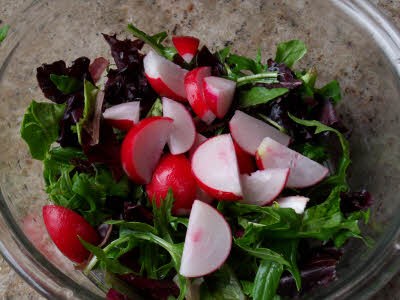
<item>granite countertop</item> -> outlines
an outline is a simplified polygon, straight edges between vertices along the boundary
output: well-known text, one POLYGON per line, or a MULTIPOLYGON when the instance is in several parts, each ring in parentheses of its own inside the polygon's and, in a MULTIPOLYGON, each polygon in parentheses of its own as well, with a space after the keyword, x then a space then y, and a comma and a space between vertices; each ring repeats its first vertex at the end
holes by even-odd
MULTIPOLYGON (((46 299, 41 296, 19 277, 13 270, 4 260, 0 255, 0 299, 31 299, 35 300, 38 299, 46 299)), ((369 0, 373 3, 398 27, 400 28, 400 1, 396 0, 369 0)), ((18 8, 23 6, 32 1, 22 0, 2 0, 2 4, 0 7, 0 16, 1 24, 7 24, 13 17, 13 15, 18 8)), ((398 274, 372 299, 381 300, 400 299, 400 274, 398 274)))

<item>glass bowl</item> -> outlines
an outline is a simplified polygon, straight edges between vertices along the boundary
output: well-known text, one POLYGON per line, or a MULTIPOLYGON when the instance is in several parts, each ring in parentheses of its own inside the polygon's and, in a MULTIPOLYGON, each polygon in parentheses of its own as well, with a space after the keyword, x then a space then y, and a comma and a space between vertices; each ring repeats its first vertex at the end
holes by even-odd
POLYGON ((172 34, 188 34, 199 37, 203 43, 213 48, 233 44, 236 52, 255 57, 258 46, 262 47, 264 59, 272 56, 278 42, 297 38, 305 42, 309 51, 298 67, 308 68, 315 65, 320 73, 317 85, 321 86, 333 78, 341 83, 344 98, 338 107, 342 119, 352 131, 350 140, 353 159, 350 182, 353 189, 367 188, 375 198, 370 223, 363 229, 377 241, 373 248, 367 248, 358 240, 353 240, 346 245, 345 255, 338 268, 336 280, 327 286, 315 290, 306 298, 317 299, 364 299, 373 294, 400 269, 400 226, 400 202, 398 198, 400 187, 400 34, 370 3, 361 0, 241 1, 237 0, 215 1, 128 0, 120 1, 60 1, 34 1, 10 8, 14 12, 9 35, 0 48, 0 181, 2 195, 0 199, 0 252, 19 274, 44 296, 53 299, 103 299, 104 292, 95 273, 88 278, 75 269, 70 262, 56 252, 48 251, 52 246, 46 235, 28 230, 30 222, 40 227, 41 207, 47 203, 42 176, 41 163, 30 158, 27 146, 19 135, 21 120, 31 99, 44 100, 36 82, 35 71, 39 65, 61 59, 68 63, 80 56, 94 58, 100 56, 110 57, 110 50, 100 33, 116 33, 120 36, 129 36, 124 27, 130 22, 147 32, 154 33, 165 30, 172 34))

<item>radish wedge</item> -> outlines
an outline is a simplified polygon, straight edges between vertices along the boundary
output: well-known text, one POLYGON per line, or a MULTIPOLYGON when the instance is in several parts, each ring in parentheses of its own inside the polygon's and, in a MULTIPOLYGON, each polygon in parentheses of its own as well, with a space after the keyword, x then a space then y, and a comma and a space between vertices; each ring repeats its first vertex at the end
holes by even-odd
POLYGON ((256 162, 259 169, 280 168, 289 168, 291 169, 287 184, 288 187, 297 188, 303 188, 311 186, 319 182, 329 174, 329 170, 318 163, 294 151, 270 138, 265 138, 259 147, 256 154, 256 162))
POLYGON ((197 132, 195 141, 192 147, 189 151, 189 159, 191 160, 193 155, 195 151, 201 144, 207 140, 207 138, 201 134, 198 133, 197 132))
POLYGON ((153 173, 159 161, 165 145, 172 128, 173 120, 169 118, 159 117, 149 117, 140 122, 129 131, 124 140, 121 147, 121 160, 123 169, 130 178, 133 181, 137 184, 146 184, 150 183, 153 173))
POLYGON ((109 123, 113 127, 118 129, 122 131, 128 131, 133 125, 139 123, 140 104, 139 100, 132 102, 124 103, 116 105, 106 109, 103 113, 103 116, 107 123, 109 123))
POLYGON ((238 164, 237 161, 234 146, 230 134, 224 134, 209 139, 199 146, 192 157, 192 171, 200 188, 201 188, 209 195, 219 200, 238 200, 242 198, 242 191, 239 176, 238 164))
POLYGON ((192 60, 197 51, 200 42, 199 39, 193 37, 187 36, 178 36, 172 38, 172 41, 176 49, 181 57, 189 64, 192 60))
POLYGON ((164 97, 162 100, 163 110, 163 116, 168 117, 174 120, 172 130, 167 141, 171 154, 181 154, 187 152, 193 145, 195 141, 196 135, 196 131, 192 116, 191 115, 184 105, 173 100, 164 97))
POLYGON ((211 67, 200 67, 188 72, 185 78, 184 82, 188 101, 194 112, 207 124, 209 124, 213 122, 216 116, 212 112, 205 102, 203 91, 203 78, 207 77, 211 75, 211 67))
POLYGON ((241 149, 237 144, 235 141, 234 144, 237 159, 239 168, 240 174, 250 174, 256 171, 256 165, 254 157, 241 149))
POLYGON ((198 200, 195 200, 190 214, 188 227, 185 240, 181 264, 179 272, 182 276, 189 277, 200 277, 209 274, 216 270, 225 262, 229 255, 232 244, 232 234, 229 226, 225 219, 216 209, 209 205, 198 200))
POLYGON ((231 133, 233 138, 238 145, 246 152, 254 157, 258 147, 262 141, 265 137, 269 137, 284 145, 289 145, 291 138, 287 135, 281 132, 277 129, 269 125, 264 122, 242 112, 238 110, 236 110, 234 115, 231 120, 229 124, 231 133))
POLYGON ((226 79, 218 77, 211 76, 203 78, 203 84, 204 98, 208 106, 211 110, 217 117, 221 119, 225 116, 229 109, 232 103, 236 87, 236 82, 226 79))
POLYGON ((186 74, 189 72, 174 63, 159 55, 153 51, 150 51, 143 60, 145 74, 149 82, 152 87, 159 95, 167 97, 176 100, 182 101, 186 101, 186 94, 185 90, 184 81, 186 74))
POLYGON ((264 206, 271 202, 281 193, 285 186, 290 172, 290 168, 277 168, 275 169, 262 170, 254 172, 250 175, 242 175, 241 179, 243 191, 243 199, 238 201, 242 202, 240 203, 264 206))
POLYGON ((294 209, 297 214, 301 214, 304 213, 305 208, 307 204, 310 199, 306 197, 300 196, 290 196, 286 197, 283 197, 276 200, 277 203, 279 204, 280 208, 290 208, 294 209))

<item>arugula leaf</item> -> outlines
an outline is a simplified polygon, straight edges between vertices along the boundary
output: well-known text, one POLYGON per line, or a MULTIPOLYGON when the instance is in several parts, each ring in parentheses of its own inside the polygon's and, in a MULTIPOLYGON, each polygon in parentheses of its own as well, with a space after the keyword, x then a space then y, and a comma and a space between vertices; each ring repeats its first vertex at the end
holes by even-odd
POLYGON ((51 80, 57 88, 59 90, 65 94, 69 94, 77 91, 81 89, 83 83, 74 77, 63 75, 50 74, 50 78, 51 80))
POLYGON ((163 56, 172 61, 173 61, 174 56, 178 53, 176 49, 173 47, 167 47, 162 45, 161 43, 166 37, 166 33, 162 32, 152 36, 148 35, 131 24, 128 24, 127 28, 126 29, 133 34, 133 35, 142 40, 154 49, 159 55, 163 56))
POLYGON ((232 47, 228 46, 221 50, 216 52, 217 57, 219 61, 223 64, 225 64, 227 56, 228 56, 231 48, 232 47))
POLYGON ((200 289, 200 300, 246 300, 246 297, 243 292, 240 284, 234 273, 230 267, 225 263, 219 270, 211 274, 204 277, 205 281, 201 284, 200 289))
POLYGON ((7 25, 0 28, 0 45, 1 43, 4 39, 5 39, 10 28, 10 27, 11 26, 7 25))
POLYGON ((239 97, 239 107, 243 108, 250 107, 255 105, 262 104, 266 103, 275 98, 280 96, 288 92, 289 90, 285 88, 278 88, 268 89, 264 87, 252 87, 250 90, 246 91, 241 91, 239 97))
POLYGON ((325 147, 321 145, 313 145, 309 143, 303 143, 305 144, 296 145, 294 150, 309 158, 320 163, 328 159, 328 153, 325 147))
POLYGON ((88 125, 91 119, 93 118, 96 105, 96 97, 98 92, 98 88, 95 86, 89 81, 85 80, 84 83, 84 99, 85 103, 84 107, 83 116, 76 124, 77 133, 78 137, 79 143, 82 144, 82 140, 81 135, 83 128, 88 125))
POLYGON ((335 80, 333 80, 320 89, 316 89, 318 90, 316 91, 318 94, 327 98, 333 99, 333 100, 335 104, 341 101, 341 91, 339 83, 335 80))
POLYGON ((240 281, 242 288, 244 294, 250 297, 253 297, 253 294, 254 282, 245 280, 240 280, 240 281))
POLYGON ((291 41, 279 43, 277 47, 276 56, 274 60, 278 63, 282 63, 286 64, 289 68, 292 68, 295 63, 299 60, 307 53, 307 49, 305 45, 302 41, 298 40, 291 40, 291 41))
POLYGON ((277 263, 265 260, 262 260, 261 262, 255 278, 253 290, 253 300, 271 300, 275 297, 278 286, 279 286, 280 278, 283 272, 283 266, 277 263))
POLYGON ((29 147, 32 158, 42 160, 45 158, 46 154, 50 148, 51 144, 57 140, 59 132, 59 122, 63 115, 65 108, 65 104, 39 103, 33 100, 27 109, 27 113, 24 115, 20 131, 21 137, 25 140, 29 147))
POLYGON ((147 119, 147 117, 158 116, 162 116, 163 114, 162 103, 159 97, 154 103, 149 111, 146 116, 147 119))

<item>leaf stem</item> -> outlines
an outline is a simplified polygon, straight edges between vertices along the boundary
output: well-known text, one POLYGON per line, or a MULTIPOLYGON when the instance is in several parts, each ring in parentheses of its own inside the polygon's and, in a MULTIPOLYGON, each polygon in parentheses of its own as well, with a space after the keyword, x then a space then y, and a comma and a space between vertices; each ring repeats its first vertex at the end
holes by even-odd
POLYGON ((132 33, 133 35, 142 40, 153 48, 156 52, 162 56, 164 56, 163 50, 160 46, 153 38, 142 31, 135 27, 131 24, 128 24, 126 29, 132 33))
POLYGON ((244 76, 237 79, 237 81, 238 83, 246 81, 250 81, 254 79, 269 78, 275 78, 279 75, 278 74, 277 72, 263 72, 265 73, 261 73, 253 75, 244 76))

